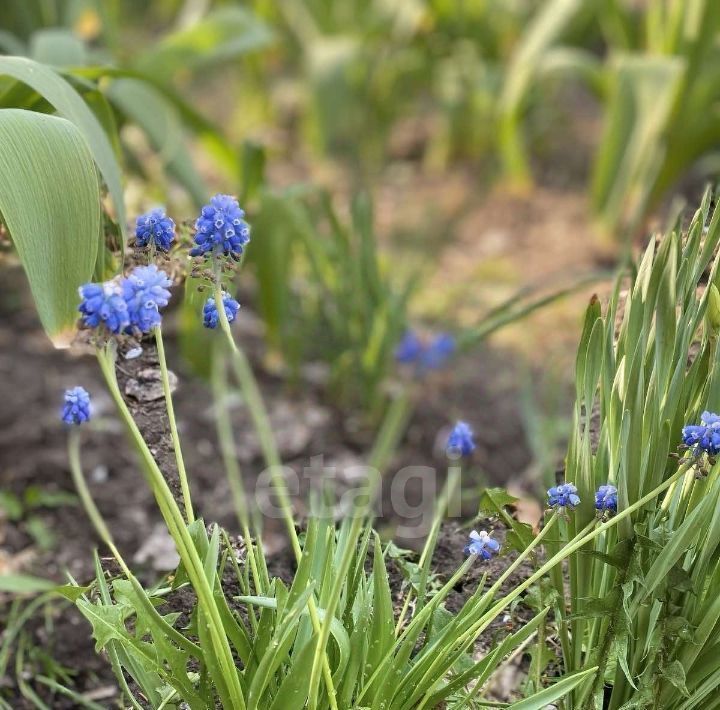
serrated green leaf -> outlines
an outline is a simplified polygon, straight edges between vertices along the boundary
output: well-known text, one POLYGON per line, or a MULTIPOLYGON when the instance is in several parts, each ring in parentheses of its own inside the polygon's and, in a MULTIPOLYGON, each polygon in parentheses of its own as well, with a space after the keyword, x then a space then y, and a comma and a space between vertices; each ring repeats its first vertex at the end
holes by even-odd
POLYGON ((679 690, 684 697, 690 697, 690 694, 686 686, 686 676, 684 667, 679 660, 675 660, 661 668, 661 674, 664 679, 670 682, 673 686, 679 690))

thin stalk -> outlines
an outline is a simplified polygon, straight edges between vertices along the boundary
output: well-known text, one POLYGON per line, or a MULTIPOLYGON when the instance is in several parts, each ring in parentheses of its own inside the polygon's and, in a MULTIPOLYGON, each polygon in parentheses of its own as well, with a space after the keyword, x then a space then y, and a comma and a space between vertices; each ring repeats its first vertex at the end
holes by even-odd
POLYGON ((97 349, 97 355, 100 367, 117 408, 142 459, 149 484, 198 598, 200 610, 204 612, 214 652, 227 687, 217 687, 230 709, 245 710, 246 706, 228 639, 224 631, 218 608, 201 560, 188 531, 182 514, 167 483, 134 420, 124 400, 115 375, 114 352, 97 349))
POLYGON ((181 447, 174 410, 168 370, 161 327, 157 326, 154 330, 159 362, 161 370, 161 376, 172 441, 177 465, 179 480, 188 524, 194 521, 194 516, 188 479, 181 447))
POLYGON ((216 348, 213 354, 212 373, 212 383, 216 415, 215 417, 217 434, 220 445, 224 466, 234 505, 245 543, 256 592, 263 595, 269 586, 269 579, 264 565, 259 569, 255 555, 256 551, 262 555, 258 545, 254 545, 249 526, 248 504, 243 483, 241 470, 237 460, 237 456, 229 414, 224 403, 224 393, 226 388, 223 359, 216 348))
MULTIPOLYGON (((279 500, 288 533, 296 560, 299 564, 302 557, 302 551, 293 518, 292 505, 285 481, 282 476, 281 461, 275 442, 269 417, 251 367, 246 355, 235 343, 223 303, 221 279, 217 273, 214 296, 222 330, 230 348, 234 369, 242 390, 262 448, 266 463, 270 470, 271 480, 279 500)), ((327 689, 331 710, 338 710, 335 690, 327 654, 323 652, 323 676, 327 689)), ((321 627, 315 599, 312 595, 308 599, 308 611, 315 635, 321 634, 321 627)))

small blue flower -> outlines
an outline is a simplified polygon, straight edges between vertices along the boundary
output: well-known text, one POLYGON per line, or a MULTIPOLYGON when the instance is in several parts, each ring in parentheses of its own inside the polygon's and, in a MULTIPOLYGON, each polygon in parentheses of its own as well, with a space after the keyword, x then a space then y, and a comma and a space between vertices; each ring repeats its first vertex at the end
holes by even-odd
POLYGON ((683 443, 687 446, 694 449, 695 456, 699 456, 704 451, 710 455, 714 456, 720 453, 720 416, 714 413, 705 410, 701 415, 701 425, 688 425, 684 427, 682 431, 683 443))
POLYGON ((171 296, 168 288, 173 284, 166 273, 153 265, 136 267, 122 282, 122 291, 130 320, 130 326, 138 329, 143 333, 147 333, 154 327, 160 324, 161 320, 159 309, 167 305, 171 296))
POLYGON ((599 487, 595 494, 595 506, 597 510, 603 511, 607 510, 613 513, 617 512, 617 488, 609 484, 599 487))
POLYGON ((465 421, 458 421, 452 430, 447 440, 446 451, 448 455, 457 455, 466 456, 473 452, 475 448, 474 435, 470 426, 465 421))
POLYGON ((418 361, 424 349, 423 344, 415 332, 411 330, 407 330, 397 347, 395 351, 395 357, 397 361, 403 364, 411 364, 418 361))
POLYGON ((167 216, 164 208, 156 208, 147 213, 142 215, 137 218, 135 235, 138 246, 143 247, 153 244, 159 249, 163 251, 168 251, 175 235, 175 224, 173 220, 167 216))
POLYGON ((89 420, 90 416, 90 397, 88 392, 81 386, 77 386, 66 390, 64 394, 64 403, 61 414, 61 418, 65 423, 73 425, 79 425, 89 420))
MULTIPOLYGON (((214 297, 209 297, 203 308, 203 324, 206 328, 215 329, 219 323, 219 314, 214 297)), ((229 323, 234 321, 240 308, 240 304, 227 293, 223 291, 222 294, 223 306, 229 323)))
POLYGON ((455 351, 455 340, 450 334, 442 333, 435 337, 420 355, 419 362, 421 368, 428 369, 437 369, 441 368, 455 351))
POLYGON ((571 483, 567 483, 554 487, 550 488, 547 493, 550 507, 559 507, 563 508, 568 507, 573 508, 581 503, 577 493, 577 488, 571 483))
POLYGON ((125 330, 130 322, 130 318, 127 305, 122 295, 120 285, 115 280, 104 283, 87 283, 79 288, 81 302, 78 309, 82 315, 82 320, 85 325, 92 328, 103 326, 111 333, 117 334, 125 330))
POLYGON ((244 219, 245 214, 234 197, 227 195, 218 194, 211 198, 210 203, 202 207, 200 215, 195 224, 196 234, 194 240, 196 246, 190 251, 190 256, 201 256, 207 254, 239 257, 242 253, 245 246, 250 240, 250 227, 244 219))
POLYGON ((455 351, 456 347, 455 340, 450 334, 444 333, 438 334, 429 342, 423 341, 413 330, 407 330, 402 338, 395 351, 395 357, 398 362, 404 364, 414 364, 419 372, 441 368, 455 351))
POLYGON ((477 555, 487 560, 491 558, 492 554, 496 554, 500 548, 500 544, 495 540, 485 531, 478 532, 474 530, 469 534, 469 542, 464 548, 465 555, 477 555))

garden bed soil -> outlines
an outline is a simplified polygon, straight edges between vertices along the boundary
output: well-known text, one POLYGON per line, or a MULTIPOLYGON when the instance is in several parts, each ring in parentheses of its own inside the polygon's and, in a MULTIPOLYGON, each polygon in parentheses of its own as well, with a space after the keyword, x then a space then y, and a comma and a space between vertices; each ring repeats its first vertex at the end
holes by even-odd
MULTIPOLYGON (((144 580, 153 580, 172 567, 173 554, 155 504, 142 478, 93 357, 81 350, 55 351, 41 331, 20 269, 4 267, 0 297, 0 490, 21 500, 28 489, 42 492, 11 515, 0 511, 0 573, 26 573, 64 581, 68 572, 81 583, 93 578, 91 550, 99 543, 80 506, 46 494, 73 493, 67 462, 66 435, 58 417, 63 389, 82 383, 93 396, 94 424, 83 429, 83 466, 93 495, 120 549, 144 580)), ((453 419, 464 415, 472 421, 477 433, 478 450, 464 487, 471 491, 473 481, 501 485, 522 473, 530 462, 517 405, 512 358, 485 350, 458 358, 451 370, 429 381, 394 460, 392 470, 408 465, 443 466, 442 433, 453 419)), ((308 381, 292 391, 283 380, 258 368, 260 383, 280 439, 284 460, 297 471, 308 465, 310 457, 323 454, 327 465, 362 462, 372 434, 324 401, 321 389, 308 381)), ((170 363, 180 378, 174 401, 197 513, 234 531, 237 527, 215 437, 211 400, 206 384, 181 368, 174 343, 170 316, 167 341, 170 363)), ((47 619, 29 624, 30 639, 70 673, 67 685, 112 708, 115 683, 108 664, 95 654, 87 624, 72 607, 58 604, 48 609, 47 619)), ((154 381, 156 366, 154 348, 145 344, 141 358, 119 361, 119 379, 131 408, 136 411, 149 444, 169 480, 175 475, 162 397, 140 404, 133 395, 154 381)), ((230 408, 245 482, 250 487, 262 469, 259 449, 241 402, 235 401, 230 408)), ((462 549, 468 531, 453 524, 443 529, 434 563, 439 579, 451 576, 463 559, 462 549)), ((264 538, 272 569, 279 577, 291 577, 292 563, 279 521, 269 520, 264 538)), ((478 567, 451 593, 447 608, 454 611, 473 590, 482 573, 478 567)), ((24 708, 13 677, 0 679, 0 692, 16 708, 24 708)), ((258 351, 247 307, 237 326, 241 339, 258 351)), ((388 511, 377 524, 390 535, 409 520, 388 511)), ((490 581, 507 566, 507 558, 487 565, 490 581)), ((4 625, 10 606, 8 597, 0 598, 0 628, 4 625)), ((408 480, 407 500, 413 504, 413 486, 423 486, 422 480, 408 480)), ((52 708, 73 707, 72 701, 54 696, 52 708)), ((398 542, 418 549, 423 537, 414 536, 398 542)), ((399 595, 400 573, 392 574, 393 588, 399 595)), ((473 502, 464 511, 470 517, 477 512, 473 502)))

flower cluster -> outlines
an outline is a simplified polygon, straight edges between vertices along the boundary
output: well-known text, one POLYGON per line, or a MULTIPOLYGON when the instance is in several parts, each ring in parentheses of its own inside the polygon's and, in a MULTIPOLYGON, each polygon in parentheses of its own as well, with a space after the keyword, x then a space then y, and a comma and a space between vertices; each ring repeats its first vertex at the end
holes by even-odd
POLYGON ((414 331, 408 329, 395 350, 395 359, 402 364, 413 365, 420 371, 432 370, 441 368, 455 351, 456 345, 454 338, 446 333, 442 333, 427 341, 422 340, 414 331))
POLYGON ((558 486, 550 488, 547 493, 549 506, 555 508, 573 508, 580 504, 580 499, 577 494, 577 488, 571 483, 565 483, 558 486))
POLYGON ((474 434, 470 426, 465 421, 458 421, 453 428, 448 438, 446 446, 446 451, 449 456, 467 456, 473 452, 476 447, 474 440, 474 434))
MULTIPOLYGON (((216 303, 215 298, 211 296, 207 300, 203 308, 203 325, 207 328, 213 329, 217 328, 220 319, 218 310, 216 303)), ((240 308, 240 304, 227 293, 223 290, 222 297, 223 307, 229 323, 234 321, 240 308)))
POLYGON ((105 327, 112 335, 137 330, 146 334, 162 320, 158 309, 167 305, 170 297, 169 287, 172 283, 166 273, 160 270, 154 265, 137 267, 125 278, 102 283, 88 283, 79 288, 81 302, 78 309, 82 315, 83 324, 91 328, 105 327))
POLYGON ((500 548, 500 544, 485 531, 478 532, 474 530, 470 533, 468 542, 464 549, 465 555, 476 555, 487 560, 491 558, 492 554, 496 554, 500 548))
POLYGON ((699 456, 704 452, 714 457, 720 453, 720 415, 715 414, 705 410, 701 415, 701 421, 700 425, 688 425, 683 428, 682 433, 683 442, 688 448, 692 449, 695 456, 699 456))
POLYGON ((209 254, 215 256, 223 255, 238 258, 242 253, 245 246, 250 240, 250 227, 244 219, 245 214, 234 197, 227 195, 218 194, 211 198, 210 203, 202 207, 200 215, 195 224, 196 234, 194 239, 195 245, 190 252, 190 256, 203 256, 209 254))
POLYGON ((168 251, 175 235, 175 223, 171 218, 167 216, 163 208, 156 208, 147 213, 137 217, 135 233, 137 246, 144 247, 151 245, 162 251, 168 251))
POLYGON ((77 386, 66 390, 64 394, 64 404, 61 413, 61 419, 66 423, 72 425, 79 425, 89 420, 90 416, 90 397, 88 392, 81 386, 77 386))
POLYGON ((617 512, 617 488, 612 485, 608 484, 606 485, 601 485, 595 493, 595 507, 598 511, 614 513, 617 512))

